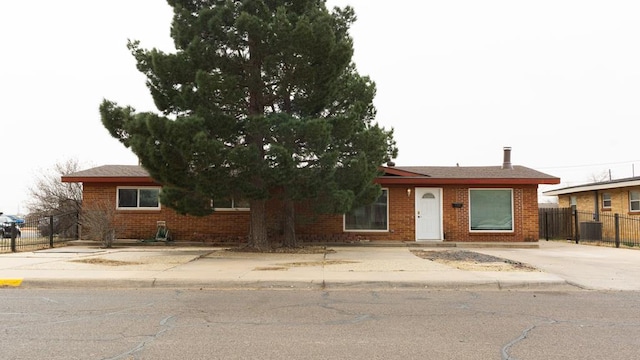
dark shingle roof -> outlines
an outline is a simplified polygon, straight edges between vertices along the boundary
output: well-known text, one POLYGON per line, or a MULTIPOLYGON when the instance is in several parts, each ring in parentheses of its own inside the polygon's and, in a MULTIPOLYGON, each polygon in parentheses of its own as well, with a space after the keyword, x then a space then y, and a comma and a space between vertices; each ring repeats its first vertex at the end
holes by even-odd
POLYGON ((447 167, 436 166, 432 167, 424 166, 396 166, 390 169, 396 169, 415 174, 421 177, 425 176, 436 179, 476 179, 480 178, 485 179, 557 179, 556 177, 522 166, 515 166, 511 169, 504 169, 500 166, 491 166, 461 167, 457 166, 447 167))
POLYGON ((135 165, 105 165, 96 167, 66 175, 68 177, 148 177, 149 173, 141 166, 135 165))
POLYGON ((129 183, 151 183, 155 184, 155 181, 151 178, 149 174, 142 166, 134 165, 104 165, 102 166, 96 167, 62 176, 62 182, 81 182, 86 183, 90 182, 129 183))
MULTIPOLYGON (((523 166, 515 166, 511 169, 504 169, 500 166, 459 167, 425 166, 394 166, 392 167, 383 167, 385 174, 379 180, 390 183, 395 179, 407 183, 414 181, 418 183, 430 183, 434 184, 440 181, 447 183, 481 183, 488 184, 492 183, 499 184, 517 183, 524 184, 559 184, 561 179, 523 166)), ((141 182, 154 182, 147 171, 140 165, 105 165, 76 172, 62 177, 62 182, 112 182, 123 183, 136 181, 141 182)))

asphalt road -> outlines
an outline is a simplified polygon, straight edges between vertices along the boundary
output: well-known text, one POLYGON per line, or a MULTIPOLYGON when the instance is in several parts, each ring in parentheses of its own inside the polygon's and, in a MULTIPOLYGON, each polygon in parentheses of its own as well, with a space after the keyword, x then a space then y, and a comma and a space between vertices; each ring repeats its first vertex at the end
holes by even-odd
POLYGON ((159 289, 40 289, 0 288, 0 359, 329 359, 618 359, 637 359, 640 346, 640 298, 637 292, 576 291, 520 291, 390 290, 382 291, 360 290, 181 290, 159 289))

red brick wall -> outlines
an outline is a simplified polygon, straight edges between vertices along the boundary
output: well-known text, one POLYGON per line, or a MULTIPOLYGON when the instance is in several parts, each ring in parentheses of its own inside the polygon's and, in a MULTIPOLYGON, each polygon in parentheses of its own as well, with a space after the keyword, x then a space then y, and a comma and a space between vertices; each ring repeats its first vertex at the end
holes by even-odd
MULTIPOLYGON (((537 185, 513 187, 514 232, 469 232, 469 187, 453 186, 443 186, 443 222, 445 241, 463 242, 467 241, 474 242, 537 242, 539 237, 538 216, 538 206, 537 185), (463 208, 453 208, 451 204, 455 202, 462 203, 463 208)), ((495 188, 506 188, 501 185, 495 188)))
POLYGON ((406 190, 406 186, 402 187, 389 187, 389 211, 388 215, 389 221, 389 231, 344 231, 344 217, 341 215, 313 215, 303 209, 298 212, 304 214, 298 217, 298 223, 297 234, 299 239, 306 242, 339 242, 344 241, 367 240, 375 241, 384 240, 413 241, 415 238, 414 215, 414 195, 408 196, 406 190))
MULTIPOLYGON (((180 215, 165 206, 158 211, 140 210, 119 210, 115 211, 116 224, 121 230, 118 238, 151 239, 155 237, 157 221, 166 221, 171 237, 177 241, 191 241, 237 243, 246 241, 250 220, 248 211, 217 211, 210 216, 200 217, 180 215)), ((535 185, 516 187, 513 192, 514 208, 514 232, 506 233, 495 232, 483 233, 473 233, 469 232, 468 198, 469 186, 442 186, 443 233, 446 241, 467 242, 511 242, 538 241, 538 210, 537 189, 535 185), (463 203, 463 208, 453 208, 451 203, 463 203)), ((343 232, 343 215, 313 215, 303 206, 299 206, 296 215, 298 239, 303 242, 340 242, 362 240, 415 241, 415 188, 411 187, 411 195, 407 196, 407 186, 389 186, 389 231, 373 232, 343 232)), ((90 183, 84 184, 83 195, 83 206, 86 210, 98 201, 108 201, 115 210, 116 189, 115 184, 101 184, 90 183)), ((282 221, 279 210, 280 204, 274 200, 267 203, 269 237, 277 241, 282 235, 282 221)), ((138 184, 126 184, 134 187, 138 184)))
MULTIPOLYGON (((118 238, 139 239, 154 239, 157 227, 157 221, 166 221, 170 236, 177 241, 228 242, 234 242, 245 241, 249 230, 249 211, 218 211, 210 216, 200 217, 185 215, 180 215, 168 207, 161 207, 161 210, 115 210, 115 225, 120 231, 118 238)), ((91 183, 83 185, 83 208, 88 209, 98 202, 106 201, 112 204, 114 210, 116 206, 116 186, 112 184, 98 184, 91 183)), ((127 184, 127 186, 136 186, 136 184, 127 184)))
POLYGON ((443 187, 442 201, 443 207, 443 228, 445 241, 471 241, 468 239, 469 230, 468 187, 461 188, 453 186, 443 187), (462 208, 453 208, 452 203, 462 203, 462 208))

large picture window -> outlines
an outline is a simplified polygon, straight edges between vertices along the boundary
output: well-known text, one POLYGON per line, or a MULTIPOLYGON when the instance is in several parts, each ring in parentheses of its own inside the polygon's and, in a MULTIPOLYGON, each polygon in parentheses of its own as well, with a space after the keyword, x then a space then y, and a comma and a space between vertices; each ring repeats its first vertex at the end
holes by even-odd
POLYGON ((376 201, 371 204, 357 208, 344 215, 344 227, 345 231, 388 231, 388 189, 383 189, 381 194, 376 201))
POLYGON ((475 231, 513 231, 513 196, 512 189, 470 189, 469 193, 470 201, 470 230, 475 231))
POLYGON ((117 189, 117 209, 160 209, 159 197, 160 187, 144 187, 140 188, 126 187, 121 187, 117 189))

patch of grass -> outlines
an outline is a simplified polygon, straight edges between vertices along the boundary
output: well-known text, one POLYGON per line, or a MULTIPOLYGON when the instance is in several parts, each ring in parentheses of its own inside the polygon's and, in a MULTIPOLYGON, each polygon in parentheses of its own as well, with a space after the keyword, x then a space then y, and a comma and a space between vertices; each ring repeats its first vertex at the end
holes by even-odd
POLYGON ((260 267, 254 268, 254 271, 284 271, 288 270, 288 268, 283 266, 273 266, 269 267, 260 267))

